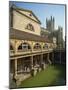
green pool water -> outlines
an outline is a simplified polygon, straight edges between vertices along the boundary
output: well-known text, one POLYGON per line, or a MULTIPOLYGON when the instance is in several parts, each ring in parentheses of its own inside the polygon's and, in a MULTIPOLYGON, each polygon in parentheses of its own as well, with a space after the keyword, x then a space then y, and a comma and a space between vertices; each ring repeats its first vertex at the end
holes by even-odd
POLYGON ((24 80, 26 81, 22 81, 20 86, 19 87, 19 88, 23 87, 21 88, 34 87, 41 87, 54 86, 61 86, 66 84, 66 79, 65 81, 66 77, 66 72, 65 65, 61 65, 55 64, 57 65, 50 65, 44 70, 38 73, 37 74, 35 77, 29 77, 31 78, 24 80))

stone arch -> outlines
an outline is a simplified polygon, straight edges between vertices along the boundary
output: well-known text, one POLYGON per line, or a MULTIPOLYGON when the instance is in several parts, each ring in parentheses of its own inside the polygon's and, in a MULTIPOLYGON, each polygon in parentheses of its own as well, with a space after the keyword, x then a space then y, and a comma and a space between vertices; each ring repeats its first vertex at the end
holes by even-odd
POLYGON ((33 47, 33 49, 41 49, 43 47, 39 44, 41 43, 35 43, 33 47))
POLYGON ((24 43, 21 41, 17 41, 16 48, 18 51, 18 47, 22 44, 20 43, 24 43))
POLYGON ((17 49, 20 50, 24 49, 22 50, 31 49, 31 45, 27 42, 21 42, 18 47, 17 49))

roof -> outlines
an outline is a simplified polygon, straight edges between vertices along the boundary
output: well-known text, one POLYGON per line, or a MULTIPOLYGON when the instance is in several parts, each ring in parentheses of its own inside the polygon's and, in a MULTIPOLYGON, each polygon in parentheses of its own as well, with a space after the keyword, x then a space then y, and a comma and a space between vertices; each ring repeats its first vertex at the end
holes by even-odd
POLYGON ((41 30, 44 32, 50 33, 51 32, 46 29, 47 28, 42 27, 41 26, 41 30))
POLYGON ((13 29, 10 29, 10 39, 16 39, 23 40, 36 41, 46 42, 50 42, 48 39, 41 36, 36 35, 22 31, 15 29, 11 28, 13 29))
MULTIPOLYGON (((22 10, 20 11, 24 11, 32 13, 33 16, 35 17, 39 24, 41 24, 40 20, 38 18, 33 12, 33 11, 21 8, 20 8, 13 4, 11 7, 15 10, 19 12, 19 13, 25 15, 19 11, 22 10)), ((31 18, 26 15, 25 16, 29 18, 31 18)))

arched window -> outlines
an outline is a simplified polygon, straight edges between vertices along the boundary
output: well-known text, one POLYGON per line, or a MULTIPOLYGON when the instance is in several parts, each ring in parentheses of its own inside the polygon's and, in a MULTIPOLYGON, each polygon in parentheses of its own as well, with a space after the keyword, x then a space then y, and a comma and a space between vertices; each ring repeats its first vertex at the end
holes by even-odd
POLYGON ((29 23, 26 27, 26 29, 33 31, 34 31, 34 29, 33 25, 29 23))
POLYGON ((30 45, 27 43, 23 43, 19 45, 21 46, 18 47, 18 50, 26 50, 31 49, 30 45))
POLYGON ((43 49, 47 49, 48 48, 48 44, 45 44, 43 47, 43 49))
POLYGON ((34 47, 34 49, 41 49, 41 45, 38 43, 36 43, 34 47))

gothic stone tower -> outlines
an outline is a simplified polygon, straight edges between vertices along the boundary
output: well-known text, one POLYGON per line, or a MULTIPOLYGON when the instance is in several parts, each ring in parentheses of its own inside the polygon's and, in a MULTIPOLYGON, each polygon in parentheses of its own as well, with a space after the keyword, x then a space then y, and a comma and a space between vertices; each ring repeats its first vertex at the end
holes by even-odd
POLYGON ((54 17, 50 16, 52 17, 49 19, 46 18, 46 29, 50 31, 50 32, 54 31, 55 21, 54 17))

